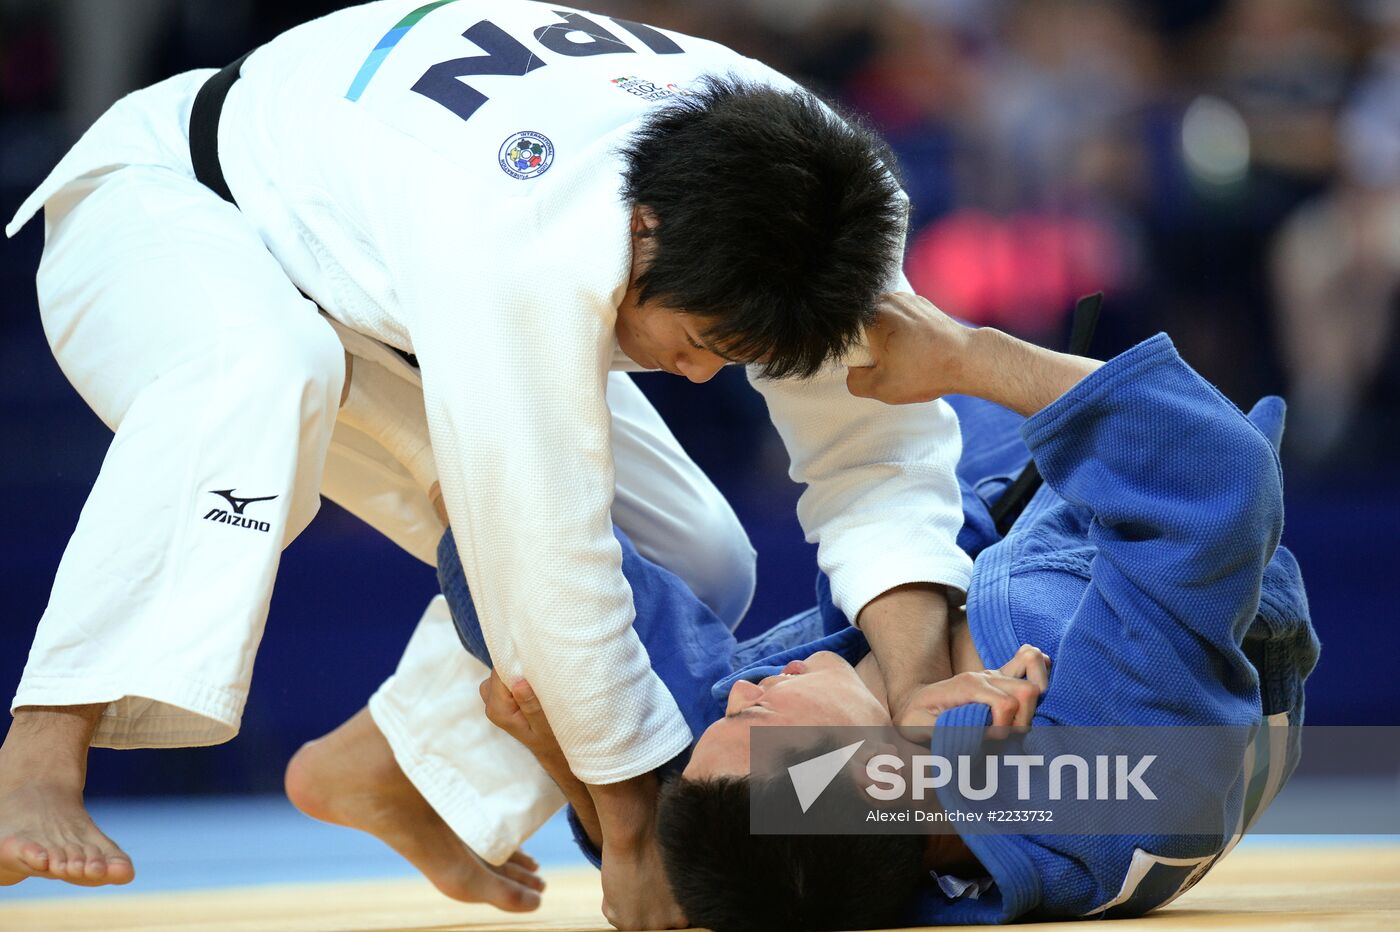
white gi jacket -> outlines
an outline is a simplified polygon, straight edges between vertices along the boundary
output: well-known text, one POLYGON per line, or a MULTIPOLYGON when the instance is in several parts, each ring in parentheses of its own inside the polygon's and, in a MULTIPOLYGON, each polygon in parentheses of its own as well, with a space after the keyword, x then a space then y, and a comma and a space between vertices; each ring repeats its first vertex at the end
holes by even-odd
MULTIPOLYGON (((227 101, 220 130, 224 172, 242 210, 293 283, 344 326, 419 358, 432 444, 448 511, 491 650, 505 677, 530 680, 578 777, 595 784, 623 780, 654 768, 689 745, 689 731, 630 628, 634 611, 609 523, 614 484, 604 384, 620 363, 612 330, 630 268, 629 206, 621 196, 621 148, 640 119, 706 72, 787 86, 782 76, 715 43, 543 5, 502 0, 383 0, 333 14, 292 30, 252 54, 227 101)), ((954 543, 962 516, 954 469, 961 448, 955 416, 943 402, 894 409, 848 395, 839 365, 806 382, 755 382, 793 459, 791 476, 805 485, 798 516, 832 582, 836 604, 852 618, 875 596, 902 584, 927 581, 966 590, 972 564, 954 543)), ((207 72, 194 72, 131 95, 102 118, 20 211, 11 232, 69 180, 127 163, 187 166, 188 105, 207 72)))

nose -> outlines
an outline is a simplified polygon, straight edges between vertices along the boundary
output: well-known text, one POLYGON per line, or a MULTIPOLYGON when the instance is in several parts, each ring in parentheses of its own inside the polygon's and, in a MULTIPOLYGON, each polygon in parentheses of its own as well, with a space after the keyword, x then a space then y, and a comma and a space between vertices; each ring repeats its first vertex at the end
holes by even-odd
POLYGON ((692 383, 701 384, 709 381, 714 378, 727 362, 722 358, 710 353, 695 352, 690 354, 683 354, 677 358, 675 364, 678 371, 692 383))
POLYGON ((758 703, 764 694, 764 690, 758 685, 745 680, 739 680, 734 683, 729 694, 726 709, 726 715, 733 715, 758 703))

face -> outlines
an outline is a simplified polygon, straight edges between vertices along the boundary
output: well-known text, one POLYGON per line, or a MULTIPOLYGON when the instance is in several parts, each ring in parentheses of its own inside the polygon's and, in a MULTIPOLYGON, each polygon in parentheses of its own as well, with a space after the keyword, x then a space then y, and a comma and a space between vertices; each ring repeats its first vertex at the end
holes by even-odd
POLYGON ((755 683, 736 681, 729 695, 725 717, 711 725, 699 739, 683 776, 694 779, 724 775, 747 776, 750 763, 750 729, 756 725, 859 726, 889 725, 891 720, 886 706, 865 684, 855 669, 838 654, 820 651, 804 660, 790 662, 782 673, 755 683))
POLYGON ((681 310, 664 306, 654 301, 644 305, 640 302, 637 281, 649 266, 655 243, 653 233, 658 225, 656 215, 647 208, 639 207, 634 210, 632 226, 633 260, 629 285, 617 312, 616 337, 621 350, 635 362, 649 370, 663 370, 698 383, 710 381, 729 360, 705 346, 703 320, 681 310))
POLYGON ((699 320, 683 312, 663 307, 654 302, 644 305, 638 304, 630 288, 628 294, 618 309, 616 335, 619 346, 629 358, 649 370, 661 370, 684 377, 697 384, 709 381, 728 363, 727 359, 705 347, 699 320))

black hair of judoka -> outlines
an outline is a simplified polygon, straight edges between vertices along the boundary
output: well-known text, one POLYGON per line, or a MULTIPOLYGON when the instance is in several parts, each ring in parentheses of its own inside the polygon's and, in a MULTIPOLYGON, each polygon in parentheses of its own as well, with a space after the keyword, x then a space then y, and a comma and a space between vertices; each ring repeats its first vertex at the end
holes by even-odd
MULTIPOLYGON (((664 865, 676 901, 692 924, 719 932, 830 930, 886 928, 901 924, 914 894, 928 876, 924 863, 926 837, 910 835, 755 835, 750 830, 751 791, 778 804, 793 797, 790 786, 754 789, 748 777, 725 776, 701 779, 676 778, 663 785, 658 806, 658 833, 664 865)), ((823 794, 818 804, 869 808, 853 779, 838 778, 823 794)))
POLYGON ((632 205, 652 208, 659 220, 654 261, 637 280, 643 305, 654 300, 701 318, 706 344, 734 360, 760 363, 767 378, 806 377, 859 341, 863 327, 874 321, 877 300, 900 263, 907 204, 893 175, 894 159, 884 142, 850 116, 839 117, 811 93, 710 76, 650 114, 625 147, 624 194, 632 205))

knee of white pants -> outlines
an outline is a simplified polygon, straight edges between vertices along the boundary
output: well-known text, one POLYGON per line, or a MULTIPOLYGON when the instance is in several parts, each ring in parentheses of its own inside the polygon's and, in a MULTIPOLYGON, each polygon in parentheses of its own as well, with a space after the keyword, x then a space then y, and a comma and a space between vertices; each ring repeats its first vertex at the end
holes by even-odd
POLYGON ((254 384, 285 398, 298 397, 301 401, 303 418, 312 423, 334 422, 345 377, 344 350, 333 329, 317 315, 310 313, 268 335, 266 343, 245 346, 241 351, 240 365, 254 384))
POLYGON ((288 433, 295 429, 300 458, 316 460, 315 468, 299 467, 297 485, 292 491, 293 503, 287 518, 287 543, 303 530, 319 509, 320 468, 334 428, 345 373, 343 348, 329 325, 312 312, 303 319, 279 327, 260 340, 257 327, 226 341, 223 352, 236 354, 227 360, 228 376, 238 390, 246 392, 246 409, 252 418, 268 416, 259 412, 279 412, 267 420, 288 433))
POLYGON ((681 573, 698 597, 732 629, 738 626, 748 609, 756 589, 756 554, 744 529, 727 503, 720 499, 718 506, 706 510, 692 529, 695 536, 686 558, 685 572, 681 573))

